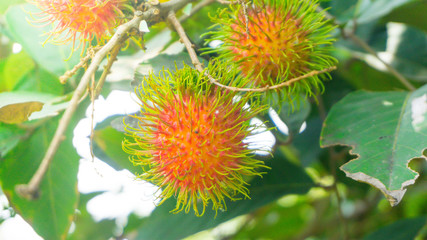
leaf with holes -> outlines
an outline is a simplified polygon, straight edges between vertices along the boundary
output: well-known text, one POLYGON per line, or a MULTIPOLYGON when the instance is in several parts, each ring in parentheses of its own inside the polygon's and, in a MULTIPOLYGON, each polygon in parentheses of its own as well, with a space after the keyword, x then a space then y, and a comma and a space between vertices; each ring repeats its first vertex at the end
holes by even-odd
POLYGON ((24 122, 24 121, 38 119, 48 117, 55 116, 61 111, 67 107, 69 103, 64 101, 64 97, 58 97, 54 95, 46 93, 35 92, 19 91, 13 92, 6 92, 0 93, 0 122, 12 124, 24 122))
POLYGON ((332 108, 324 124, 321 135, 321 146, 325 147, 339 144, 352 146, 352 153, 359 156, 355 159, 340 167, 347 176, 356 180, 368 183, 382 191, 392 206, 398 205, 406 191, 406 187, 414 183, 419 174, 408 167, 409 162, 413 159, 423 157, 423 150, 427 148, 427 84, 414 92, 373 92, 359 91, 349 94, 332 108))

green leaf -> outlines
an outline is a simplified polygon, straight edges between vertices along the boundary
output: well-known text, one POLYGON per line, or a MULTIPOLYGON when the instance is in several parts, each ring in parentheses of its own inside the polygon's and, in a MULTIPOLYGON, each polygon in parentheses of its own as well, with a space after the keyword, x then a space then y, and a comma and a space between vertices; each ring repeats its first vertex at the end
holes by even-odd
POLYGON ((289 162, 280 151, 276 151, 274 159, 267 159, 265 163, 272 168, 261 178, 254 178, 249 187, 251 199, 240 200, 232 202, 226 199, 227 210, 223 212, 219 212, 215 218, 216 213, 207 206, 205 214, 201 217, 197 217, 191 212, 187 214, 183 213, 173 214, 169 212, 175 207, 176 199, 170 199, 155 209, 149 218, 144 219, 144 223, 139 230, 137 239, 180 239, 203 230, 214 227, 221 223, 243 214, 249 213, 287 194, 304 194, 313 186, 313 182, 304 171, 301 167, 295 165, 289 162), (165 231, 165 226, 169 226, 165 231))
POLYGON ((322 121, 318 118, 307 120, 307 126, 305 130, 300 134, 295 137, 292 142, 292 146, 298 150, 298 156, 302 166, 307 167, 311 165, 314 162, 320 158, 318 157, 322 150, 319 145, 320 134, 322 126, 322 121))
POLYGON ((10 0, 6 1, 0 1, 0 14, 2 14, 6 11, 8 7, 13 5, 21 3, 25 3, 25 0, 10 0))
POLYGON ((53 94, 56 95, 63 95, 64 91, 64 85, 60 83, 58 77, 47 71, 37 66, 37 67, 24 76, 18 83, 14 86, 13 91, 34 91, 53 94))
POLYGON ((373 21, 384 16, 388 14, 393 10, 403 5, 404 5, 417 0, 362 0, 358 2, 359 6, 356 14, 357 16, 357 21, 359 24, 373 21))
POLYGON ((363 238, 363 240, 405 240, 414 239, 423 227, 426 226, 427 217, 419 217, 417 218, 408 219, 404 219, 394 222, 394 223, 381 228, 363 238))
POLYGON ((404 23, 410 25, 427 32, 427 15, 425 14, 427 11, 427 6, 426 2, 420 1, 413 1, 412 3, 404 6, 398 9, 393 10, 390 14, 383 19, 386 22, 397 22, 404 23))
MULTIPOLYGON (((427 82, 427 34, 424 32, 412 27, 399 23, 388 23, 386 34, 378 34, 382 37, 378 37, 371 39, 371 44, 376 45, 381 45, 384 51, 378 52, 379 57, 387 62, 403 75, 409 79, 423 82, 427 82)), ((353 52, 353 55, 361 59, 374 68, 381 71, 389 72, 387 68, 376 58, 368 54, 356 52, 353 52)), ((369 78, 368 81, 372 81, 369 78)))
POLYGON ((109 127, 99 130, 95 130, 94 141, 95 145, 94 148, 94 152, 96 156, 106 162, 117 170, 127 169, 133 173, 141 172, 141 167, 136 167, 131 163, 129 159, 129 155, 123 151, 122 146, 122 142, 125 136, 125 134, 116 130, 111 127, 109 127))
POLYGON ((354 18, 355 10, 356 12, 356 7, 358 0, 348 0, 344 1, 340 0, 334 0, 330 1, 320 1, 321 5, 325 8, 330 8, 327 10, 341 22, 346 22, 354 18))
POLYGON ((25 131, 13 125, 8 125, 0 123, 0 159, 4 156, 18 144, 21 138, 23 138, 25 134, 25 131))
MULTIPOLYGON (((161 70, 165 69, 169 69, 171 71, 175 71, 176 69, 180 69, 184 67, 184 64, 191 66, 193 66, 191 58, 187 52, 183 52, 173 55, 165 54, 161 54, 157 56, 142 63, 138 68, 136 74, 136 80, 140 82, 142 77, 151 73, 158 74, 161 70)), ((199 58, 199 60, 207 66, 207 63, 203 59, 199 58)))
POLYGON ((347 81, 357 89, 360 89, 372 91, 392 91, 399 88, 405 88, 402 84, 398 79, 394 77, 390 77, 389 73, 375 69, 362 60, 353 60, 350 65, 345 63, 339 66, 337 71, 343 79, 341 80, 347 81), (373 78, 376 81, 372 81, 373 78))
POLYGON ((23 48, 38 64, 50 72, 58 76, 60 76, 79 62, 80 57, 78 49, 69 60, 67 60, 72 52, 72 44, 64 45, 56 45, 49 43, 41 44, 46 41, 47 35, 42 35, 51 30, 52 26, 42 27, 34 26, 37 24, 30 22, 36 20, 27 12, 34 12, 32 13, 40 12, 40 9, 30 4, 23 4, 25 5, 20 5, 9 8, 5 15, 5 20, 9 33, 13 38, 13 40, 21 44, 23 48))
POLYGON ((414 183, 419 174, 408 168, 408 163, 414 158, 422 157, 423 151, 427 146, 426 138, 427 134, 427 85, 414 92, 371 92, 359 91, 349 94, 332 108, 323 126, 320 143, 322 147, 340 144, 348 145, 353 148, 351 153, 359 156, 341 167, 348 177, 371 184, 383 192, 392 206, 397 205, 401 200, 406 191, 406 187, 414 183))
POLYGON ((113 233, 115 229, 116 225, 115 220, 108 219, 95 222, 90 213, 88 212, 86 207, 89 200, 99 194, 99 192, 95 193, 89 194, 84 194, 80 195, 79 204, 79 212, 74 220, 75 226, 75 230, 67 238, 67 240, 103 240, 112 238, 114 235, 113 233))
MULTIPOLYGON (((207 32, 208 28, 212 26, 212 22, 210 17, 206 17, 213 14, 211 13, 216 13, 218 9, 222 9, 223 6, 221 4, 214 2, 214 3, 204 7, 198 11, 189 18, 186 21, 182 22, 183 27, 186 31, 186 32, 190 39, 196 43, 196 45, 202 43, 204 35, 207 32)), ((178 38, 179 41, 179 36, 178 38)))
POLYGON ((23 141, 6 156, 0 163, 0 183, 3 190, 9 201, 14 208, 26 221, 30 222, 37 233, 45 239, 65 239, 72 220, 77 203, 78 196, 77 187, 77 174, 79 162, 79 157, 72 145, 72 129, 67 130, 65 141, 62 142, 41 184, 40 194, 38 200, 30 201, 19 197, 14 190, 16 185, 28 183, 31 178, 36 171, 43 157, 57 126, 57 119, 54 119, 39 127, 29 139, 23 141))
MULTIPOLYGON (((309 115, 311 110, 311 106, 307 99, 304 95, 300 95, 293 97, 293 101, 283 101, 280 105, 279 103, 280 108, 277 112, 280 118, 286 125, 288 129, 288 134, 285 135, 295 136, 299 134, 302 125, 309 115)), ((271 105, 275 107, 275 104, 271 105)), ((270 117, 272 115, 270 112, 270 117)))
POLYGON ((19 91, 15 91, 17 92, 4 92, 0 93, 0 108, 7 105, 21 103, 36 101, 44 103, 50 101, 55 98, 55 96, 50 94, 35 92, 19 91))
POLYGON ((0 81, 0 91, 9 91, 13 90, 18 81, 34 68, 35 65, 32 59, 23 51, 19 53, 10 55, 7 59, 3 71, 0 71, 0 74, 2 81, 0 81))

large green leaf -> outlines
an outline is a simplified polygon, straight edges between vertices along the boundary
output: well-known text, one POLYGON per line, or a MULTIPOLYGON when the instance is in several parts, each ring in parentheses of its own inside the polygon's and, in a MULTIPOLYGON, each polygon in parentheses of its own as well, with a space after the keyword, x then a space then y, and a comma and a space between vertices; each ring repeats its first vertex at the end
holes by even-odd
MULTIPOLYGON (((403 75, 409 79, 423 82, 427 82, 427 34, 424 32, 412 27, 399 23, 388 23, 387 25, 386 31, 378 33, 379 36, 370 38, 370 44, 377 46, 378 53, 381 58, 386 61, 403 75)), ((369 54, 366 54, 353 51, 353 55, 365 61, 365 62, 378 70, 388 72, 388 69, 377 59, 369 54)))
POLYGON ((34 68, 35 64, 29 55, 24 52, 19 52, 21 53, 11 55, 6 59, 3 71, 0 71, 0 78, 2 79, 0 82, 0 91, 9 91, 13 90, 15 86, 19 81, 23 77, 34 68))
POLYGON ((109 239, 114 236, 113 232, 114 232, 116 225, 115 221, 110 219, 106 219, 96 222, 91 215, 87 210, 87 204, 89 200, 101 193, 97 192, 96 193, 86 194, 80 195, 79 204, 79 211, 74 221, 75 227, 74 231, 66 238, 69 240, 102 240, 109 239))
POLYGON ((95 130, 94 141, 95 145, 94 148, 94 152, 96 156, 106 162, 117 170, 127 169, 133 173, 140 172, 142 168, 136 167, 131 163, 129 159, 129 155, 123 151, 122 146, 122 142, 125 136, 125 134, 116 130, 111 127, 107 127, 99 130, 95 130))
POLYGON ((18 144, 21 138, 23 138, 25 134, 24 130, 19 128, 14 125, 11 125, 0 123, 0 159, 4 156, 18 144))
POLYGON ((300 134, 295 137, 292 142, 292 146, 298 151, 298 156, 302 166, 307 167, 317 160, 319 155, 322 151, 319 145, 320 134, 322 126, 322 122, 319 117, 314 119, 307 120, 307 126, 305 130, 300 134))
POLYGON ((354 18, 358 0, 348 0, 344 1, 340 0, 333 0, 329 1, 320 1, 322 7, 327 8, 329 12, 341 22, 346 22, 354 18))
POLYGON ((391 224, 379 229, 363 238, 363 240, 405 240, 414 239, 423 227, 426 226, 427 221, 427 217, 420 217, 416 218, 408 219, 403 219, 395 222, 391 224))
POLYGON ((67 131, 66 137, 59 148, 42 182, 38 200, 30 201, 22 198, 15 193, 15 186, 19 184, 27 184, 37 169, 43 157, 57 126, 57 119, 53 119, 37 129, 32 136, 25 141, 21 141, 20 144, 7 154, 5 158, 0 163, 0 184, 11 205, 17 212, 21 214, 26 221, 30 222, 32 226, 38 234, 47 240, 54 239, 65 239, 72 220, 77 203, 78 196, 77 187, 77 173, 79 162, 79 158, 75 150, 72 145, 72 128, 67 131))
POLYGON ((362 60, 356 60, 358 61, 353 61, 349 64, 344 63, 340 66, 339 66, 337 71, 343 79, 341 79, 348 82, 357 89, 361 89, 371 91, 392 91, 398 88, 403 88, 402 83, 398 81, 398 79, 391 77, 389 73, 375 69, 362 60), (375 81, 370 80, 375 78, 375 81))
POLYGON ((417 0, 359 0, 357 13, 356 14, 358 23, 364 23, 369 22, 382 17, 388 14, 393 10, 403 5, 404 5, 417 0))
MULTIPOLYGON (((302 95, 298 95, 293 97, 292 101, 285 100, 279 104, 273 104, 272 106, 278 106, 277 108, 273 107, 273 109, 277 110, 278 117, 286 124, 288 131, 283 134, 293 137, 299 134, 301 127, 310 113, 311 109, 311 106, 306 97, 302 95)), ((274 112, 270 111, 269 115, 272 120, 274 119, 274 112)), ((278 128, 280 129, 279 124, 278 128)))
POLYGON ((251 181, 249 187, 251 199, 240 200, 234 202, 230 201, 226 201, 227 207, 227 211, 221 212, 220 210, 215 218, 215 212, 208 206, 205 213, 202 217, 197 217, 191 212, 187 214, 183 213, 174 214, 170 213, 176 203, 175 199, 170 199, 155 209, 151 216, 145 220, 139 231, 137 239, 179 239, 203 230, 214 227, 223 222, 240 215, 249 213, 287 194, 304 194, 313 186, 313 182, 304 171, 301 167, 295 165, 287 161, 281 151, 276 151, 273 159, 267 159, 265 163, 272 168, 261 178, 258 177, 251 181), (170 226, 166 230, 164 226, 170 226))
POLYGON ((64 85, 59 82, 58 77, 51 73, 38 66, 27 74, 14 86, 13 91, 35 91, 54 94, 55 95, 63 95, 64 91, 64 85))
POLYGON ((423 157, 423 151, 427 146, 427 85, 414 92, 371 92, 359 91, 349 94, 332 108, 324 124, 321 135, 321 147, 340 144, 352 146, 352 153, 359 156, 341 167, 348 177, 371 184, 382 191, 393 206, 400 202, 405 192, 407 186, 413 184, 418 176, 417 173, 408 168, 408 163, 414 158, 423 157))
POLYGON ((52 26, 42 27, 38 27, 31 15, 27 13, 30 12, 36 13, 41 11, 33 5, 29 4, 24 5, 20 5, 9 8, 5 15, 5 18, 8 29, 8 33, 12 36, 13 40, 21 44, 24 50, 41 66, 50 72, 58 76, 62 75, 65 71, 70 69, 79 62, 80 55, 78 50, 69 60, 65 61, 64 60, 68 59, 72 51, 72 44, 64 45, 55 45, 50 43, 42 44, 46 40, 47 36, 43 34, 50 31, 52 26))
POLYGON ((21 3, 25 3, 25 0, 9 0, 7 1, 0 1, 0 14, 3 14, 9 6, 10 6, 21 3))
POLYGON ((427 15, 425 14, 427 11, 427 2, 423 1, 415 1, 410 4, 404 6, 398 9, 394 10, 388 15, 384 19, 385 22, 397 22, 404 23, 410 25, 427 32, 427 15))

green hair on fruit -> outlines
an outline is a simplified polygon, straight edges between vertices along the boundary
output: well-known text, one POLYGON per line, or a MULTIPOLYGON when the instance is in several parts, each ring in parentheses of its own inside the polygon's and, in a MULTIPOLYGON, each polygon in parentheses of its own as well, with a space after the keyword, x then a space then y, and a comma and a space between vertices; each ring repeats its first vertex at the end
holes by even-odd
MULTIPOLYGON (((245 85, 255 88, 277 85, 296 78, 314 71, 321 71, 331 67, 337 62, 330 54, 334 40, 331 36, 331 31, 335 28, 328 24, 322 12, 317 12, 318 0, 255 0, 252 4, 244 5, 237 4, 231 5, 229 9, 224 9, 212 20, 216 23, 212 28, 208 44, 214 40, 220 40, 223 44, 213 49, 209 49, 205 53, 218 53, 218 58, 224 61, 237 63, 242 75, 247 76, 245 85)), ((281 92, 292 94, 302 92, 308 95, 313 95, 313 89, 322 90, 323 86, 321 79, 325 76, 315 74, 294 83, 281 92)))
MULTIPOLYGON (((192 207, 197 216, 203 215, 206 207, 211 201, 213 210, 226 209, 225 199, 238 200, 238 194, 248 199, 248 191, 245 178, 262 174, 259 169, 266 168, 263 162, 254 158, 254 149, 248 149, 248 143, 244 140, 258 127, 251 125, 250 120, 265 108, 256 101, 247 106, 251 94, 239 95, 235 92, 218 87, 210 83, 207 76, 188 66, 175 72, 162 71, 157 75, 151 74, 143 80, 142 86, 136 90, 141 105, 141 116, 131 116, 138 120, 138 127, 126 127, 128 137, 123 141, 123 150, 132 155, 131 160, 134 164, 143 166, 145 172, 139 177, 157 185, 162 188, 161 203, 174 195, 177 200, 176 207, 172 212, 179 212, 183 210, 188 213, 192 207)), ((208 66, 208 70, 216 78, 228 82, 237 77, 238 73, 218 64, 208 66)))

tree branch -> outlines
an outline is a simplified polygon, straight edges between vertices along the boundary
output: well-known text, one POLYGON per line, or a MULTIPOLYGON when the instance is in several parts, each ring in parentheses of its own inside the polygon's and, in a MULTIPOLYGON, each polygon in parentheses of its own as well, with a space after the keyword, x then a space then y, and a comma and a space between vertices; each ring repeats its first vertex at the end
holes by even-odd
POLYGON ((99 46, 95 47, 89 47, 91 48, 87 49, 87 53, 85 57, 81 58, 79 63, 73 67, 73 69, 68 71, 62 75, 59 79, 62 84, 65 84, 69 78, 70 78, 82 67, 92 58, 93 58, 95 54, 100 48, 99 46))
POLYGON ((151 24, 153 24, 164 20, 164 18, 170 11, 174 11, 179 9, 194 0, 172 0, 168 2, 154 5, 147 4, 146 12, 136 11, 133 19, 119 26, 116 32, 111 38, 94 56, 88 68, 84 74, 73 95, 68 106, 59 122, 58 127, 39 167, 28 184, 22 184, 15 187, 16 192, 21 196, 27 199, 32 200, 37 199, 40 185, 48 169, 50 164, 54 157, 61 143, 65 138, 64 134, 79 103, 80 99, 84 94, 92 76, 94 75, 103 59, 115 46, 120 45, 124 38, 126 38, 129 31, 133 29, 138 29, 141 21, 146 20, 151 24))
POLYGON ((281 88, 287 86, 289 86, 294 83, 303 79, 324 73, 329 72, 336 69, 335 66, 318 71, 312 71, 306 74, 289 80, 280 84, 272 86, 268 86, 260 88, 239 88, 225 85, 220 83, 205 70, 203 64, 199 60, 192 44, 187 35, 180 22, 176 17, 175 13, 171 10, 167 18, 172 25, 175 29, 186 48, 189 54, 193 64, 197 70, 205 75, 209 79, 211 83, 223 88, 233 91, 250 92, 264 92, 270 90, 281 88))

